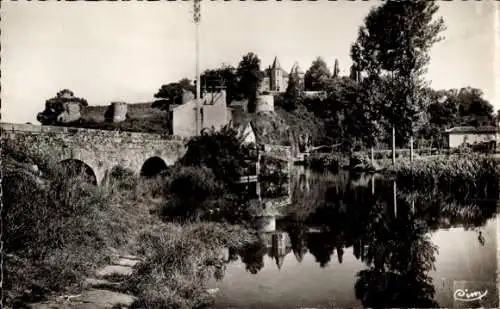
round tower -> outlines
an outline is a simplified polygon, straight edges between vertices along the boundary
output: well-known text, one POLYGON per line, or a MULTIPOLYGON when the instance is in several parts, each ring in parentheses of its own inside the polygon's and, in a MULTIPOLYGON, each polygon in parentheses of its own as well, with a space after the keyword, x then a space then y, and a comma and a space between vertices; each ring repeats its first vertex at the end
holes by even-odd
POLYGON ((111 102, 112 116, 112 122, 116 123, 125 121, 127 112, 127 104, 123 102, 113 102, 112 104, 111 102))

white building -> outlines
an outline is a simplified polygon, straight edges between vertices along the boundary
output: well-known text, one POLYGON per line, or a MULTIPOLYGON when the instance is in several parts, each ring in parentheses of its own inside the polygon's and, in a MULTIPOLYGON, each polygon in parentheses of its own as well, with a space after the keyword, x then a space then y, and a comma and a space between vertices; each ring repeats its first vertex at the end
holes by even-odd
POLYGON ((498 128, 494 126, 477 127, 469 126, 464 126, 462 127, 454 127, 449 129, 445 131, 447 135, 449 148, 456 148, 462 145, 467 144, 471 145, 474 144, 486 142, 497 141, 498 128))

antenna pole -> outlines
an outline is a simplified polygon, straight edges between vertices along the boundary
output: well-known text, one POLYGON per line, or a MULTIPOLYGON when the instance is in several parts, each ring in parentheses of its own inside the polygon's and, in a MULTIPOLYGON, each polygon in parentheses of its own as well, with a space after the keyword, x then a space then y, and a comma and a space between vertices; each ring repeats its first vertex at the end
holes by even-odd
POLYGON ((201 15, 200 0, 193 0, 194 5, 193 18, 195 23, 196 33, 195 41, 196 45, 195 55, 196 57, 196 118, 195 116, 196 124, 196 134, 194 135, 199 135, 201 129, 200 116, 200 109, 201 111, 200 102, 201 98, 200 97, 200 83, 199 54, 199 24, 201 19, 201 15))

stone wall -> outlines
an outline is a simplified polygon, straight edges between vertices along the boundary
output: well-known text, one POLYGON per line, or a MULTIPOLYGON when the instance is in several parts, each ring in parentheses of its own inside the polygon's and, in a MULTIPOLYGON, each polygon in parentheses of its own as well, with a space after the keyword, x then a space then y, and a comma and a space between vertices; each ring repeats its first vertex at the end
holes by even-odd
MULTIPOLYGON (((153 108, 151 102, 147 103, 127 104, 127 117, 131 119, 140 119, 163 118, 167 117, 168 112, 160 110, 159 108, 153 108)), ((93 121, 101 123, 105 122, 105 118, 106 112, 110 109, 110 105, 106 105, 104 106, 90 106, 82 107, 81 112, 81 119, 85 121, 93 121)))
POLYGON ((274 112, 274 96, 272 95, 259 95, 257 98, 255 113, 264 112, 274 112))
POLYGON ((139 174, 145 161, 153 157, 157 157, 163 160, 166 165, 172 165, 185 154, 185 140, 181 138, 167 135, 127 132, 61 127, 27 125, 23 124, 5 124, 1 124, 3 139, 10 139, 26 147, 33 154, 48 155, 58 162, 69 159, 79 160, 89 166, 93 171, 99 184, 113 167, 118 166, 130 169, 139 174))

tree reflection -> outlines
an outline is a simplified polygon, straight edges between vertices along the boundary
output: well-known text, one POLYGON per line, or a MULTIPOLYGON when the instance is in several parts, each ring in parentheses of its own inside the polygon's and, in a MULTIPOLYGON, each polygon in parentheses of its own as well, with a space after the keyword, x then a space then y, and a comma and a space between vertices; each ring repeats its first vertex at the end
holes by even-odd
POLYGON ((430 241, 428 234, 429 229, 425 222, 416 217, 411 208, 403 199, 396 199, 396 205, 379 200, 375 205, 368 210, 370 214, 362 229, 361 238, 366 248, 360 256, 369 268, 358 273, 358 279, 355 285, 355 294, 364 306, 379 308, 380 307, 437 307, 438 303, 434 299, 435 290, 432 284, 432 279, 427 275, 430 270, 434 269, 435 256, 437 249, 430 241), (393 215, 387 209, 397 209, 397 216, 393 215))
POLYGON ((309 252, 315 257, 316 262, 318 262, 322 268, 327 266, 330 261, 332 255, 335 248, 333 241, 332 243, 333 236, 331 233, 324 232, 320 233, 309 233, 308 238, 307 244, 309 252))
POLYGON ((246 245, 239 250, 239 254, 242 260, 246 267, 246 270, 252 274, 257 274, 264 266, 264 256, 267 251, 265 244, 260 240, 259 241, 246 245))
POLYGON ((300 263, 302 262, 304 255, 308 252, 307 245, 307 237, 308 229, 306 225, 302 222, 298 221, 291 221, 287 227, 287 231, 289 235, 291 243, 291 247, 297 261, 300 263))
MULTIPOLYGON (((335 250, 339 264, 350 257, 344 255, 344 249, 352 247, 353 256, 365 264, 366 268, 358 273, 354 288, 356 298, 360 300, 365 307, 437 307, 438 303, 434 300, 435 290, 432 280, 428 274, 435 266, 437 249, 430 240, 429 232, 445 227, 458 226, 473 228, 482 226, 496 214, 498 191, 478 192, 459 190, 459 194, 431 189, 413 188, 411 184, 397 182, 396 205, 394 205, 394 189, 392 180, 381 178, 359 177, 354 181, 351 175, 328 176, 311 173, 307 180, 298 178, 291 183, 294 187, 292 205, 287 206, 287 216, 277 229, 288 233, 296 260, 301 263, 306 253, 310 251, 321 268, 330 264, 335 250)), ((262 240, 237 250, 248 272, 257 274, 264 266, 263 257, 266 253, 266 247, 262 240)), ((480 243, 485 242, 481 233, 477 238, 480 243)), ((273 257, 281 257, 284 254, 272 252, 273 257)))

